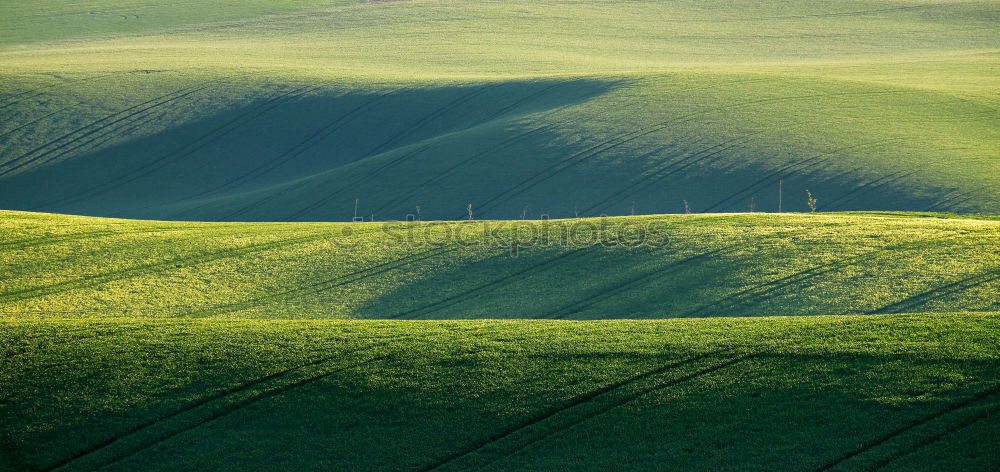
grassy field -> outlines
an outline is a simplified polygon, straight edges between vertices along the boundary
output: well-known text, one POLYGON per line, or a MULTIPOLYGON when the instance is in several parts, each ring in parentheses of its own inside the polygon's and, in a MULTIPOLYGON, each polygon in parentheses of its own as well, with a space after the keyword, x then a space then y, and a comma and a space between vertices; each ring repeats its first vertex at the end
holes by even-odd
POLYGON ((696 212, 777 210, 778 180, 783 180, 783 210, 806 211, 805 189, 813 192, 822 211, 890 210, 1000 213, 998 104, 1000 33, 994 3, 957 1, 727 2, 644 2, 307 1, 215 3, 90 0, 82 3, 8 2, 0 8, 0 120, 0 208, 120 217, 225 221, 348 221, 357 197, 363 215, 399 220, 419 206, 429 219, 458 219, 471 202, 482 218, 683 213, 685 203, 696 212))
POLYGON ((49 320, 4 318, 0 323, 0 430, 3 434, 0 465, 7 470, 519 470, 686 470, 699 471, 996 470, 1000 457, 988 443, 998 427, 1000 404, 1000 318, 997 313, 937 313, 901 315, 629 321, 292 321, 103 319, 49 320))
POLYGON ((10 0, 0 1, 0 472, 101 470, 534 471, 1000 471, 995 438, 1000 428, 1000 140, 1000 10, 993 0, 602 1, 346 0, 10 0))
POLYGON ((511 222, 496 221, 385 223, 196 223, 135 221, 3 211, 0 222, 6 230, 0 236, 0 313, 20 317, 113 316, 165 317, 457 319, 462 318, 536 318, 581 319, 979 311, 1000 311, 1000 220, 932 214, 780 214, 678 215, 511 222))

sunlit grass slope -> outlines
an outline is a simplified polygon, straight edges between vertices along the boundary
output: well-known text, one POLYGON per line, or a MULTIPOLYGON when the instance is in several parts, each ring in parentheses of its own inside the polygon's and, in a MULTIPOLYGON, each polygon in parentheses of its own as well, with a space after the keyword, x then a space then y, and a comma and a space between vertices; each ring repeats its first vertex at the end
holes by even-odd
POLYGON ((324 470, 377 471, 537 470, 844 471, 997 470, 1000 457, 988 443, 1000 424, 1000 360, 997 353, 1000 319, 997 314, 940 314, 557 323, 548 321, 392 322, 88 319, 55 321, 6 319, 0 322, 0 468, 7 470, 324 470))
POLYGON ((805 210, 805 189, 817 196, 820 210, 894 210, 1000 212, 1000 121, 1000 26, 993 2, 857 1, 825 2, 490 2, 421 0, 392 2, 240 2, 240 7, 201 2, 91 2, 81 3, 9 3, 0 7, 0 143, 0 207, 120 217, 228 221, 343 221, 351 219, 356 198, 364 215, 399 220, 419 206, 428 218, 457 219, 471 202, 482 217, 552 216, 682 212, 685 200, 693 211, 776 210, 779 181, 784 180, 784 210, 805 210))
POLYGON ((2 213, 0 240, 0 313, 16 316, 77 316, 450 319, 469 318, 535 318, 578 319, 976 311, 1000 311, 1000 220, 948 217, 936 214, 778 214, 684 215, 511 222, 419 223, 195 223, 134 221, 13 212, 2 213))

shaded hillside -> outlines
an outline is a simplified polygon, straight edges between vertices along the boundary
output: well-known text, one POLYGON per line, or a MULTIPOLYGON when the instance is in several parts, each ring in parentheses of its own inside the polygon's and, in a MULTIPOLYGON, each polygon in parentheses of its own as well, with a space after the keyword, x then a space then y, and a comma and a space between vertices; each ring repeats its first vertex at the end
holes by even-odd
POLYGON ((0 319, 0 389, 0 470, 148 470, 205 469, 439 470, 648 470, 666 465, 692 471, 913 470, 996 470, 1000 457, 983 443, 998 426, 998 314, 943 314, 734 319, 579 322, 386 322, 92 319, 48 321, 0 319))
POLYGON ((86 6, 8 5, 5 44, 0 50, 0 208, 136 218, 227 221, 349 221, 357 198, 364 216, 401 220, 419 205, 428 219, 459 219, 470 202, 482 218, 682 213, 685 200, 694 212, 777 210, 778 182, 783 181, 783 210, 806 210, 805 189, 817 196, 820 211, 881 210, 1000 212, 997 40, 996 12, 988 2, 794 2, 781 4, 678 2, 417 2, 256 2, 199 16, 202 6, 135 1, 88 13, 86 6), (121 12, 126 19, 108 18, 104 11, 121 12))

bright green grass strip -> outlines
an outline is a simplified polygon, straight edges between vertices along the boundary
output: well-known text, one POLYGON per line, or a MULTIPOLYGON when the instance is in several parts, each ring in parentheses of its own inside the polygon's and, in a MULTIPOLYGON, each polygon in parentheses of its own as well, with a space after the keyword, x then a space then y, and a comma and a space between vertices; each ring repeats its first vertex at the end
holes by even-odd
POLYGON ((141 16, 136 21, 86 12, 78 5, 59 7, 36 3, 7 6, 8 31, 4 43, 26 47, 9 49, 0 59, 18 70, 79 70, 249 68, 258 70, 313 71, 367 77, 469 77, 617 73, 724 64, 836 63, 897 61, 923 57, 997 51, 996 12, 991 2, 973 1, 823 2, 812 0, 776 3, 741 1, 712 4, 688 0, 676 2, 640 1, 610 2, 593 1, 501 2, 421 0, 390 2, 336 2, 319 6, 315 1, 245 2, 236 5, 134 2, 115 6, 107 13, 141 16), (55 44, 45 39, 65 39, 55 44), (58 19, 62 27, 49 25, 58 19))
POLYGON ((996 219, 908 213, 678 215, 537 221, 499 221, 396 223, 177 223, 106 219, 4 211, 0 216, 6 230, 0 238, 0 313, 24 317, 104 316, 113 317, 361 318, 428 319, 511 318, 590 319, 972 311, 996 311, 1000 274, 1000 228, 996 219))

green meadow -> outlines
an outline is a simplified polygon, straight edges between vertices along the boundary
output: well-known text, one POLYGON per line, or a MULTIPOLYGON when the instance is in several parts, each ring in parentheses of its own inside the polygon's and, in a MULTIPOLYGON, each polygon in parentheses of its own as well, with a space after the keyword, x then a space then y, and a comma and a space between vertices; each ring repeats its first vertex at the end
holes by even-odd
POLYGON ((174 320, 83 318, 67 320, 7 319, 2 322, 3 456, 7 470, 584 470, 758 470, 827 471, 994 470, 1000 458, 989 444, 1000 423, 1000 364, 997 357, 997 312, 854 316, 677 319, 656 321, 334 321, 174 320))
POLYGON ((120 220, 4 211, 0 221, 7 230, 0 240, 0 315, 48 317, 132 317, 436 319, 501 318, 583 319, 900 313, 917 312, 1000 311, 1000 219, 907 213, 670 215, 536 221, 498 221, 358 223, 203 223, 120 220))
POLYGON ((816 195, 820 211, 901 210, 997 213, 1000 209, 997 110, 999 23, 993 2, 856 1, 836 2, 489 2, 420 0, 385 2, 344 1, 132 2, 13 3, 0 7, 0 77, 0 206, 10 209, 135 218, 228 221, 351 221, 354 198, 367 218, 402 219, 419 205, 427 219, 454 219, 472 202, 483 218, 554 217, 672 213, 720 211, 777 211, 780 180, 785 211, 806 211, 805 189, 816 195))
POLYGON ((744 1, 460 0, 18 1, 0 1, 0 471, 180 470, 453 471, 994 471, 1000 468, 995 438, 1000 429, 1000 41, 1000 9, 995 1, 932 0, 744 1))
POLYGON ((992 470, 1000 458, 982 442, 996 427, 1000 401, 997 313, 1000 309, 1000 220, 988 217, 900 213, 668 215, 565 220, 365 223, 203 223, 121 220, 5 211, 0 257, 5 277, 0 295, 1 458, 9 470, 315 469, 320 470, 811 470, 992 470))

